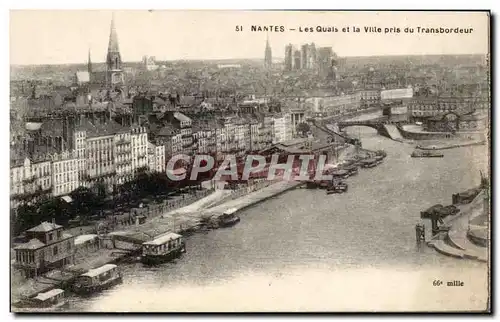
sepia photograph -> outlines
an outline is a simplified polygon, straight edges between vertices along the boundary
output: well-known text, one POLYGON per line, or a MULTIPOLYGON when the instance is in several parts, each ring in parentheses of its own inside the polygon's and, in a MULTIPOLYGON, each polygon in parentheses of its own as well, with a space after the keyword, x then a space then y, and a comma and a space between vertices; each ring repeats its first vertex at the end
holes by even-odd
POLYGON ((153 10, 17 10, 9 11, 10 124, 10 312, 18 313, 110 313, 129 312, 189 313, 438 312, 491 313, 491 104, 490 11, 153 10))

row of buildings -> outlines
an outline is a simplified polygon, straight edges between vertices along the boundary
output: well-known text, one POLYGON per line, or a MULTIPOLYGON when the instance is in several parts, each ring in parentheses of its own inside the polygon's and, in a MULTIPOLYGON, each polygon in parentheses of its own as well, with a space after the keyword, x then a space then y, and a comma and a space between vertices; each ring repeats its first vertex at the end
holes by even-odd
POLYGON ((112 121, 100 124, 86 120, 74 128, 72 135, 55 138, 42 129, 42 124, 26 123, 26 135, 21 139, 11 143, 11 165, 10 169, 11 207, 15 208, 23 201, 34 200, 41 196, 65 196, 81 186, 90 187, 96 187, 100 184, 109 192, 115 187, 133 179, 140 171, 165 172, 165 146, 152 143, 148 139, 146 128, 140 126, 124 127, 112 121), (61 144, 57 141, 68 139, 70 136, 73 142, 61 144))
POLYGON ((93 119, 82 118, 73 122, 69 119, 62 120, 58 123, 48 119, 39 123, 31 122, 25 123, 24 134, 20 135, 11 142, 11 207, 16 208, 22 200, 29 200, 41 195, 64 196, 81 186, 90 188, 100 186, 110 193, 118 186, 134 179, 139 172, 144 171, 165 173, 167 163, 172 156, 179 154, 210 154, 222 160, 226 154, 241 155, 267 148, 273 144, 292 139, 296 125, 304 121, 304 114, 296 114, 286 113, 277 113, 259 118, 248 115, 239 116, 215 117, 200 115, 193 119, 178 111, 166 111, 158 113, 153 113, 131 126, 123 126, 111 119, 93 119), (60 131, 50 131, 53 126, 66 128, 60 131))

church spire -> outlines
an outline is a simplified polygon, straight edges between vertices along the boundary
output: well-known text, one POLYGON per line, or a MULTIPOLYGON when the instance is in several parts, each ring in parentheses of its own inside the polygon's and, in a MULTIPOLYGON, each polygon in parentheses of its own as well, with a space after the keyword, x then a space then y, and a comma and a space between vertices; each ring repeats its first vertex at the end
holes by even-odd
POLYGON ((272 52, 269 41, 269 37, 267 33, 266 36, 266 42, 265 53, 264 64, 266 68, 271 68, 272 64, 272 52))
POLYGON ((112 15, 110 31, 110 34, 108 46, 108 53, 119 53, 118 39, 116 30, 115 25, 115 17, 114 12, 112 15))
POLYGON ((118 39, 116 30, 115 25, 115 17, 113 12, 111 21, 110 34, 108 48, 107 57, 106 62, 107 60, 107 66, 108 70, 121 70, 122 61, 121 56, 119 50, 118 39))
POLYGON ((124 77, 122 71, 122 61, 119 49, 118 40, 117 34, 115 26, 115 16, 113 12, 111 21, 110 32, 108 47, 106 62, 106 66, 107 70, 106 75, 106 83, 113 86, 124 83, 124 77))
POLYGON ((92 74, 92 69, 91 54, 90 48, 89 47, 88 54, 88 65, 87 67, 89 75, 92 74))

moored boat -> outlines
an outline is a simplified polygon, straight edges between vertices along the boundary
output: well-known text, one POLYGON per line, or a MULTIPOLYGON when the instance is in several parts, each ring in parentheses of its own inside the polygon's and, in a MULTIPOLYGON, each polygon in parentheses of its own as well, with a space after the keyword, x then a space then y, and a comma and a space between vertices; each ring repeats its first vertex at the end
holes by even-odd
POLYGON ((239 210, 236 208, 232 208, 230 209, 225 211, 219 218, 219 227, 228 227, 233 226, 239 222, 240 222, 240 217, 235 214, 239 210))
POLYGON ((73 291, 78 294, 90 294, 104 290, 122 282, 122 275, 117 265, 111 264, 107 264, 97 268, 92 269, 78 277, 73 285, 73 291))
POLYGON ((347 170, 350 176, 355 175, 358 173, 358 166, 354 164, 350 165, 346 165, 342 166, 342 169, 347 170))
POLYGON ((444 157, 444 154, 440 152, 436 151, 428 150, 420 150, 416 149, 418 150, 413 151, 411 155, 411 157, 416 158, 435 157, 444 157))
POLYGON ((173 232, 169 232, 158 237, 151 241, 146 242, 142 244, 142 253, 141 260, 143 264, 152 265, 167 262, 178 257, 186 251, 185 244, 182 236, 173 232))
POLYGON ((338 181, 338 182, 333 181, 331 185, 327 188, 327 194, 342 193, 347 192, 348 190, 348 184, 342 181, 338 181))
POLYGON ((344 169, 336 169, 332 171, 331 170, 331 175, 335 178, 339 178, 346 179, 350 176, 350 172, 348 170, 344 169))
POLYGON ((35 297, 28 299, 22 301, 15 306, 22 308, 32 309, 35 311, 51 311, 64 306, 69 303, 66 297, 65 291, 59 288, 55 288, 46 292, 39 293, 35 297))
POLYGON ((361 162, 361 167, 364 168, 371 168, 376 166, 377 164, 377 160, 373 158, 369 158, 371 159, 366 159, 362 161, 361 162))

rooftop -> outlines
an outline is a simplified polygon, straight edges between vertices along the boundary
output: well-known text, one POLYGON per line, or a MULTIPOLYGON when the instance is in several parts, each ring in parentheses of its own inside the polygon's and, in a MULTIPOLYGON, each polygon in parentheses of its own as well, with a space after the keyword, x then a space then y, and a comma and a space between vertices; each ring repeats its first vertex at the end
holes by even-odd
POLYGON ((104 273, 113 269, 117 268, 117 265, 111 264, 107 264, 102 266, 101 267, 89 270, 88 272, 81 275, 82 276, 93 277, 98 276, 104 273))
POLYGON ((170 233, 167 233, 158 237, 151 241, 143 243, 143 245, 162 245, 168 242, 168 241, 178 239, 182 237, 181 235, 172 232, 168 232, 170 233))
POLYGON ((47 232, 60 228, 64 227, 63 226, 55 224, 56 223, 43 222, 37 226, 26 231, 29 232, 47 232))
POLYGON ((185 115, 179 112, 175 112, 174 115, 175 118, 181 122, 191 122, 191 119, 185 115))
POLYGON ((14 249, 19 250, 35 250, 45 246, 45 244, 39 240, 35 238, 34 238, 27 242, 28 243, 21 244, 15 247, 14 249))

